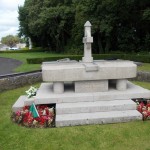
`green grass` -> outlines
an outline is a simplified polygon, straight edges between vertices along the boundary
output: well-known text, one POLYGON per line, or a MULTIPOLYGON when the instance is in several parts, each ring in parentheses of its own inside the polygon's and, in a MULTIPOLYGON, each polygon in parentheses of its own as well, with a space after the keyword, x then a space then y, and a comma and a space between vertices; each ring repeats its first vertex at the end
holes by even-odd
POLYGON ((138 66, 138 71, 145 71, 150 72, 150 63, 143 63, 143 65, 142 66, 138 66))
POLYGON ((136 81, 132 81, 134 84, 139 85, 142 87, 150 90, 150 83, 148 82, 144 82, 136 81))
MULTIPOLYGON (((12 106, 19 96, 25 94, 25 90, 29 89, 29 85, 24 87, 13 90, 2 92, 0 95, 0 150, 141 150, 139 149, 146 150, 150 150, 150 146, 149 142, 150 136, 150 121, 137 121, 126 123, 111 124, 103 125, 94 125, 82 126, 68 127, 60 128, 38 129, 32 129, 24 127, 19 126, 10 120, 11 108, 12 106)), ((150 84, 142 82, 133 82, 144 87, 150 89, 150 84)), ((35 86, 39 86, 39 84, 35 84, 35 86)))
POLYGON ((36 58, 41 57, 41 58, 45 57, 56 56, 62 55, 60 54, 53 54, 46 52, 34 52, 32 53, 0 53, 0 57, 12 58, 13 59, 20 60, 23 64, 15 69, 14 72, 25 72, 30 71, 37 70, 41 69, 41 64, 27 64, 27 63, 26 59, 29 58, 36 58))
MULTIPOLYGON (((0 57, 13 58, 13 59, 20 60, 23 64, 18 67, 13 71, 16 72, 25 72, 30 71, 37 70, 41 69, 41 64, 27 64, 27 63, 26 59, 29 58, 41 58, 55 56, 62 56, 62 54, 54 54, 47 52, 31 52, 29 53, 0 53, 0 57)), ((141 71, 146 71, 150 72, 150 64, 148 63, 143 63, 143 65, 138 67, 138 70, 141 71)))

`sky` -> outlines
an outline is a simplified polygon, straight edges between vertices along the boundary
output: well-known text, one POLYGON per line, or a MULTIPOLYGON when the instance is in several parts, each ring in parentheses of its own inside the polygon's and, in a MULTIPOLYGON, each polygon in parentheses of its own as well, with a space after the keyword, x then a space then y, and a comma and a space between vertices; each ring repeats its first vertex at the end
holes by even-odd
POLYGON ((22 6, 23 5, 25 0, 0 0, 0 41, 2 37, 12 34, 10 35, 16 35, 18 32, 19 27, 18 14, 18 6, 22 6))

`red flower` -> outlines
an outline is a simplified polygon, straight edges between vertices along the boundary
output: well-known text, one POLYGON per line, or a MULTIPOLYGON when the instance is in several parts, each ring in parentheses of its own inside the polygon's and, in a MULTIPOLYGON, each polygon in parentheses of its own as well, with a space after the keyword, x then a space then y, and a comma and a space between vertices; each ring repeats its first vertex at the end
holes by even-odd
POLYGON ((51 126, 51 122, 53 121, 54 114, 53 109, 52 109, 46 105, 39 105, 35 107, 37 107, 38 114, 39 112, 39 117, 35 118, 33 118, 32 114, 29 110, 30 106, 24 106, 22 111, 17 111, 15 114, 15 120, 19 125, 22 121, 23 125, 30 127, 35 127, 35 125, 37 125, 36 127, 38 127, 39 124, 41 128, 43 125, 43 128, 46 124, 47 127, 51 126), (20 117, 21 119, 19 122, 20 117))
POLYGON ((29 110, 30 106, 24 106, 23 109, 23 111, 28 110, 29 110))
POLYGON ((20 110, 16 112, 16 116, 20 116, 21 115, 21 111, 20 110))
POLYGON ((46 113, 46 115, 49 115, 49 111, 48 106, 46 109, 45 107, 46 113))
POLYGON ((150 113, 150 104, 149 102, 146 106, 147 109, 150 113))
POLYGON ((148 116, 148 111, 147 110, 143 110, 142 114, 143 116, 143 118, 145 121, 148 116))
POLYGON ((29 111, 25 113, 23 118, 23 122, 26 123, 27 123, 29 119, 32 115, 31 112, 30 113, 29 111))
POLYGON ((30 111, 27 119, 27 121, 30 125, 33 121, 35 119, 32 117, 32 113, 30 111))
POLYGON ((144 105, 144 103, 142 102, 138 105, 137 110, 142 113, 142 109, 144 105))
POLYGON ((42 115, 40 118, 40 124, 43 125, 44 125, 45 121, 46 121, 44 117, 42 115))

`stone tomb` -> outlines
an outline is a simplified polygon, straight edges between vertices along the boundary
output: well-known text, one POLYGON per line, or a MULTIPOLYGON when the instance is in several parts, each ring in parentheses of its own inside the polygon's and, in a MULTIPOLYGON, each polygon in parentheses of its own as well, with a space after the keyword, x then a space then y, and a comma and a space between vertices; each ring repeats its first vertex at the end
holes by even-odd
POLYGON ((56 127, 69 126, 91 124, 99 124, 110 123, 125 122, 135 120, 141 120, 142 116, 136 109, 136 104, 130 99, 137 98, 150 98, 150 91, 141 87, 135 85, 128 81, 128 79, 136 77, 137 70, 137 66, 131 61, 115 60, 105 61, 107 60, 93 60, 92 54, 91 43, 93 42, 93 38, 91 35, 91 25, 89 21, 87 21, 84 26, 85 26, 85 32, 83 40, 84 46, 84 56, 80 62, 67 59, 53 62, 43 62, 42 67, 42 75, 44 83, 42 83, 35 97, 29 99, 25 96, 21 96, 17 101, 12 107, 13 111, 17 111, 26 105, 30 105, 34 102, 36 104, 56 104, 56 127))

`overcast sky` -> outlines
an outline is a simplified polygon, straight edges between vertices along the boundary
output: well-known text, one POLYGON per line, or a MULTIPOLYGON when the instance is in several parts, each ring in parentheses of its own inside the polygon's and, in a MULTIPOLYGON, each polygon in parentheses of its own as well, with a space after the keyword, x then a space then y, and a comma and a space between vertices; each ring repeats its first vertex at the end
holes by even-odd
POLYGON ((6 36, 10 34, 15 35, 18 33, 19 22, 17 18, 18 16, 18 6, 19 6, 23 5, 25 0, 0 0, 0 41, 2 36, 3 37, 6 36))

